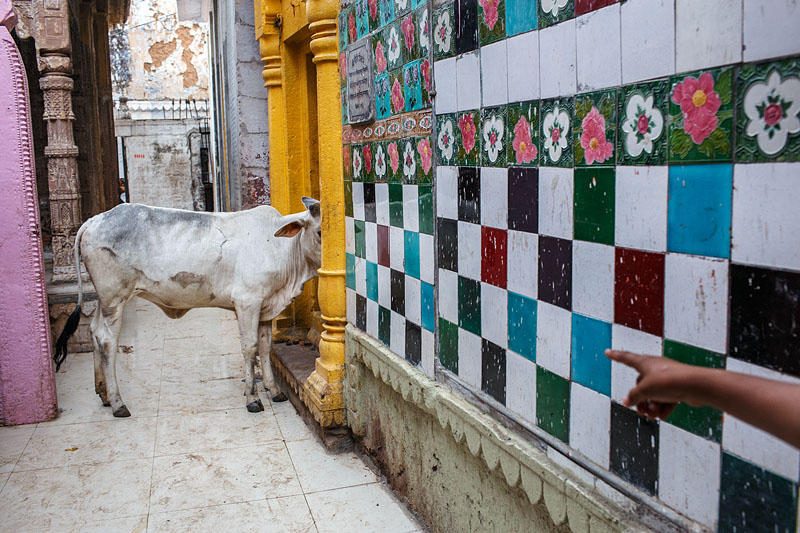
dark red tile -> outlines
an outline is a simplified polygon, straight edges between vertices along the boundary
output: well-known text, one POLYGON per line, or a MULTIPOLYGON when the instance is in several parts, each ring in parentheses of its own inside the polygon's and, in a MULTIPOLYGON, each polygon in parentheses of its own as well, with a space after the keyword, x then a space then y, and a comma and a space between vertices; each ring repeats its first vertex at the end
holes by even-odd
POLYGON ((378 263, 378 264, 386 267, 390 267, 390 249, 389 228, 388 226, 378 225, 377 228, 378 263))
POLYGON ((663 335, 664 281, 665 257, 664 253, 656 253, 617 247, 615 265, 615 323, 620 324, 659 336, 663 335))
POLYGON ((617 0, 575 0, 575 15, 577 16, 617 3, 617 0))
POLYGON ((507 231, 485 226, 482 229, 481 242, 482 250, 481 273, 482 281, 496 286, 502 288, 506 288, 507 272, 507 231))

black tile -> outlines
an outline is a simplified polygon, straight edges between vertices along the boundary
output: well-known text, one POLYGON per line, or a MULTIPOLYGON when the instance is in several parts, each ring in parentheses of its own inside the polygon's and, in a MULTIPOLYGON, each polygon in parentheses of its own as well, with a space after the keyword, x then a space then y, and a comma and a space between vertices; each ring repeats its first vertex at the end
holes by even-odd
POLYGON ((538 294, 540 300, 559 306, 567 310, 571 310, 572 262, 572 241, 548 236, 539 235, 538 294))
POLYGON ((719 512, 719 532, 737 531, 748 532, 795 532, 797 496, 797 484, 727 453, 722 452, 722 459, 719 512))
POLYGON ((731 264, 730 355, 736 358, 800 377, 800 281, 800 273, 795 273, 756 267, 731 264))
POLYGON ((437 222, 438 226, 438 267, 446 269, 454 272, 458 271, 458 237, 457 221, 449 219, 438 218, 437 222))
POLYGON ((481 390, 487 393, 499 402, 505 404, 506 392, 506 351, 499 346, 485 339, 482 339, 482 361, 481 390))
POLYGON ((476 49, 478 45, 478 17, 477 0, 457 0, 454 5, 455 16, 456 38, 455 47, 457 55, 466 52, 476 49))
POLYGON ((398 314, 405 316, 404 299, 405 301, 405 273, 392 269, 390 272, 391 294, 391 309, 398 314))
POLYGON ((362 331, 366 331, 366 325, 367 321, 366 316, 366 305, 367 299, 363 296, 356 293, 356 327, 362 331))
POLYGON ((458 212, 459 220, 477 224, 481 224, 480 201, 480 174, 478 168, 468 167, 459 167, 458 186, 458 212))
POLYGON ((370 222, 376 222, 376 210, 375 187, 375 183, 363 183, 365 217, 365 221, 370 222))
POLYGON ((384 345, 389 346, 391 338, 390 333, 391 311, 385 307, 379 306, 378 323, 378 333, 379 339, 384 345))
POLYGON ((515 167, 508 170, 508 229, 534 233, 538 233, 538 192, 539 184, 537 168, 521 168, 515 167))
POLYGON ((415 365, 419 364, 421 360, 421 327, 407 320, 405 330, 405 356, 408 361, 415 365))
POLYGON ((658 457, 659 439, 658 422, 641 417, 634 411, 612 402, 611 411, 610 469, 624 479, 655 495, 658 485, 658 457))

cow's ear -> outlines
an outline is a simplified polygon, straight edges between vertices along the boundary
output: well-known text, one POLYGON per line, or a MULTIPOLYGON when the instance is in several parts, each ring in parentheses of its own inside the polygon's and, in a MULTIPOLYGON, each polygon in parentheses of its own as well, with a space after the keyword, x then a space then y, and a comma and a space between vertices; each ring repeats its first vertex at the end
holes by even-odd
POLYGON ((300 222, 296 221, 292 221, 284 225, 275 232, 274 237, 283 237, 290 238, 295 236, 302 230, 303 226, 300 222))
POLYGON ((304 205, 312 216, 315 218, 319 218, 321 213, 319 200, 304 196, 301 200, 304 205))

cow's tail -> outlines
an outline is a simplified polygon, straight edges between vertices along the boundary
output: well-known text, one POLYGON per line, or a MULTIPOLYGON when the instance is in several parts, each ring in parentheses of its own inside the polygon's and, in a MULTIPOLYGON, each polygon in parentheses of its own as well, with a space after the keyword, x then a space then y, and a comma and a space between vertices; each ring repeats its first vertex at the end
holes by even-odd
POLYGON ((86 226, 82 225, 76 236, 74 250, 75 265, 76 269, 78 288, 78 299, 77 306, 68 318, 66 323, 56 343, 53 356, 53 360, 56 366, 56 372, 59 370, 61 365, 65 360, 67 356, 67 343, 69 339, 75 332, 79 324, 83 299, 82 277, 80 270, 80 245, 82 236, 86 226))

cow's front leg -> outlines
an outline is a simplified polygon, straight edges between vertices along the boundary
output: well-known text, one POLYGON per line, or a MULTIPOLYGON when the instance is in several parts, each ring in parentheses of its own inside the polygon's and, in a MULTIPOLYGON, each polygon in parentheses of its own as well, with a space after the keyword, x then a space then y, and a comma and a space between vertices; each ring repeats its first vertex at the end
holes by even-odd
POLYGON ((270 360, 272 345, 272 326, 271 322, 259 322, 259 357, 264 388, 272 394, 272 401, 277 402, 287 401, 286 395, 279 390, 279 388, 275 382, 273 374, 271 370, 270 360))
POLYGON ((254 372, 256 357, 258 349, 258 325, 260 305, 250 306, 236 307, 242 352, 244 358, 245 374, 245 385, 246 407, 249 412, 259 412, 264 410, 263 404, 259 398, 255 388, 254 372))

